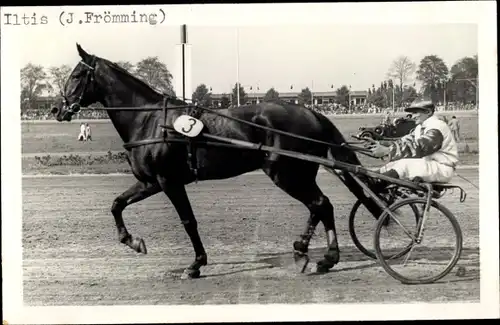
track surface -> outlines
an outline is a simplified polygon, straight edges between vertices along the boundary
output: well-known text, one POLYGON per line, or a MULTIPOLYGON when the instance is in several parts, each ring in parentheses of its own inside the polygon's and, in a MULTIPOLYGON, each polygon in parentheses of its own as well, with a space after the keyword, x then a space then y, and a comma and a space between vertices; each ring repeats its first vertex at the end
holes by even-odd
MULTIPOLYGON (((202 278, 194 280, 180 280, 182 269, 192 262, 194 255, 190 242, 173 207, 164 195, 160 194, 127 208, 124 213, 124 219, 130 233, 145 238, 148 255, 140 255, 118 242, 113 218, 110 212, 111 201, 135 181, 129 176, 23 178, 23 238, 24 300, 27 305, 201 304, 403 302, 418 301, 479 301, 479 191, 459 178, 454 181, 463 186, 469 194, 466 202, 458 203, 458 193, 453 193, 440 200, 455 214, 461 225, 464 238, 464 250, 458 265, 466 268, 465 276, 457 276, 454 270, 442 280, 431 285, 409 286, 401 284, 385 273, 377 263, 361 254, 352 244, 347 231, 347 216, 354 201, 353 197, 338 180, 327 174, 319 174, 318 183, 335 207, 337 229, 341 251, 341 261, 330 273, 321 275, 297 274, 291 254, 291 245, 303 229, 307 216, 306 209, 279 189, 265 175, 247 174, 230 180, 206 182, 190 185, 188 191, 198 221, 200 233, 209 257, 209 265, 202 269, 202 278)), ((314 261, 322 257, 325 238, 321 225, 311 244, 311 254, 314 261)), ((478 185, 478 170, 460 170, 461 175, 478 185)))

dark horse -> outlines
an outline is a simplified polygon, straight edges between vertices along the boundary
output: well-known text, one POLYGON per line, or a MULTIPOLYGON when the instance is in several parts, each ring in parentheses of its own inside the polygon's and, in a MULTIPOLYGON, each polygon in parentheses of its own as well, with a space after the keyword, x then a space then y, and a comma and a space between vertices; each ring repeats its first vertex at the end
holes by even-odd
MULTIPOLYGON (((147 253, 144 239, 131 235, 127 230, 121 214, 127 206, 163 191, 175 208, 195 250, 195 260, 185 271, 183 277, 199 277, 200 267, 207 264, 207 256, 197 229, 197 223, 184 185, 200 180, 226 179, 259 169, 263 170, 277 186, 307 207, 310 213, 304 232, 294 244, 295 254, 307 254, 309 242, 318 223, 322 221, 327 235, 327 249, 323 259, 317 262, 317 271, 326 272, 339 262, 340 255, 335 227, 333 206, 317 185, 316 178, 319 164, 255 150, 218 147, 198 147, 196 151, 198 171, 196 176, 188 161, 188 143, 162 142, 138 146, 128 149, 127 155, 132 172, 137 180, 135 184, 116 198, 112 204, 111 211, 116 223, 119 241, 137 252, 147 253)), ((58 121, 69 121, 80 108, 99 102, 106 108, 119 107, 161 107, 165 95, 160 94, 116 64, 88 53, 77 44, 77 50, 82 60, 78 63, 66 82, 62 102, 51 110, 58 121)), ((223 114, 261 125, 334 144, 343 144, 345 140, 339 131, 326 117, 302 106, 278 102, 268 102, 218 111, 223 114)), ((336 150, 324 145, 273 133, 205 112, 198 117, 204 124, 204 133, 252 142, 322 157, 330 156, 338 160, 360 165, 358 158, 353 152, 340 148, 336 150)), ((162 110, 117 110, 107 109, 109 117, 124 143, 162 137, 164 118, 162 110)), ((374 215, 378 216, 381 212, 372 199, 367 198, 359 184, 347 173, 339 173, 329 170, 337 175, 355 196, 361 199, 374 215)), ((176 118, 186 111, 177 107, 188 103, 172 97, 167 103, 166 125, 171 125, 176 118)), ((184 137, 173 131, 167 130, 166 139, 184 137)))

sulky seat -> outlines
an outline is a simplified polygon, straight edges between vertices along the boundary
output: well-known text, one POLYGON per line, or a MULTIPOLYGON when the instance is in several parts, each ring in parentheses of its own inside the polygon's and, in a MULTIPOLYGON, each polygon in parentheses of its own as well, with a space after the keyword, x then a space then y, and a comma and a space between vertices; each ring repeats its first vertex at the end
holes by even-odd
MULTIPOLYGON (((466 198, 467 195, 465 191, 461 186, 452 183, 442 182, 430 182, 430 183, 435 194, 434 196, 435 198, 439 198, 443 196, 447 190, 452 189, 459 189, 460 191, 460 202, 464 202, 466 198)), ((419 177, 415 177, 412 182, 421 183, 426 183, 424 180, 419 177)))

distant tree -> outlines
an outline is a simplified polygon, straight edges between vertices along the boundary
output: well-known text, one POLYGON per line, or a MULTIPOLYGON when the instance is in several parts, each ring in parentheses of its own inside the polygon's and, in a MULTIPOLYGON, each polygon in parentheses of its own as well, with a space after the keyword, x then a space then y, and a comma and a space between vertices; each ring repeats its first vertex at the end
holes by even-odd
POLYGON ((439 92, 438 85, 444 83, 448 80, 448 68, 445 63, 441 58, 436 55, 428 55, 423 58, 420 63, 419 67, 417 71, 417 79, 423 82, 424 96, 429 96, 432 100, 436 102, 442 99, 439 92))
POLYGON ((266 93, 263 99, 263 101, 267 101, 280 99, 279 98, 279 94, 274 88, 270 88, 266 93))
POLYGON ((405 103, 410 103, 414 101, 418 96, 418 93, 416 89, 412 86, 405 86, 403 92, 402 91, 401 101, 400 105, 403 105, 405 103))
MULTIPOLYGON (((388 73, 388 77, 393 79, 397 81, 399 85, 399 89, 403 89, 407 81, 410 80, 416 69, 415 63, 410 60, 407 56, 402 55, 396 58, 392 63, 389 69, 388 73)), ((398 97, 400 105, 403 101, 403 98, 400 96, 398 97)), ((403 94, 400 92, 401 96, 403 94)))
POLYGON ((58 94, 62 94, 65 84, 71 73, 71 67, 68 65, 60 65, 62 66, 50 67, 49 69, 49 73, 51 81, 51 85, 54 91, 58 93, 58 94))
POLYGON ((128 61, 117 61, 116 64, 122 68, 133 74, 134 74, 134 70, 135 68, 134 64, 128 61))
POLYGON ((142 80, 152 87, 163 93, 172 94, 174 93, 172 83, 172 75, 165 64, 158 59, 158 57, 148 57, 137 63, 135 71, 135 75, 142 80))
MULTIPOLYGON (((244 89, 240 83, 239 87, 240 105, 244 104, 247 100, 247 95, 244 89)), ((232 103, 233 105, 237 105, 238 101, 237 94, 237 89, 238 85, 236 82, 232 90, 232 103)))
POLYGON ((450 70, 450 78, 447 89, 447 95, 449 100, 458 101, 464 103, 476 101, 476 92, 478 77, 478 57, 476 55, 472 57, 465 57, 456 62, 450 70))
POLYGON ((27 89, 23 88, 22 87, 20 94, 21 111, 23 112, 31 108, 31 104, 29 100, 29 97, 27 89))
POLYGON ((21 81, 21 95, 23 96, 22 101, 26 102, 26 105, 31 108, 36 108, 33 106, 34 102, 43 91, 43 90, 50 89, 50 85, 47 81, 47 75, 41 65, 36 65, 29 63, 21 69, 20 73, 21 81))
POLYGON ((344 85, 342 86, 336 90, 336 100, 337 102, 345 107, 349 107, 349 97, 350 91, 348 86, 344 85))
POLYGON ((212 104, 211 94, 209 90, 205 84, 199 84, 193 93, 191 98, 193 102, 203 106, 211 106, 212 104))
POLYGON ((382 108, 387 106, 386 102, 386 98, 382 94, 381 88, 379 88, 374 92, 372 92, 372 95, 368 98, 368 102, 378 107, 382 108))
MULTIPOLYGON (((391 80, 381 82, 379 87, 376 90, 374 85, 372 85, 372 90, 367 99, 367 102, 381 108, 386 108, 392 105, 392 93, 393 89, 391 88, 393 85, 391 80)), ((395 97, 401 97, 401 89, 396 84, 394 87, 394 93, 395 97)))
POLYGON ((305 104, 311 105, 312 103, 312 94, 309 88, 307 87, 303 89, 302 89, 300 93, 298 95, 298 103, 301 105, 307 105, 305 104))
POLYGON ((230 99, 228 95, 227 94, 223 94, 223 95, 221 99, 221 108, 228 108, 230 104, 230 99))

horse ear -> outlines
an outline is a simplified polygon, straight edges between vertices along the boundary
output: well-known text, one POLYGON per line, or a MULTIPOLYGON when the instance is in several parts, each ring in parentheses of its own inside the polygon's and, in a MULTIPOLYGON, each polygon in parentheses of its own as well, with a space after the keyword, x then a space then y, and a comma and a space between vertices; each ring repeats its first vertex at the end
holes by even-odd
POLYGON ((83 61, 87 61, 86 60, 90 55, 77 43, 76 42, 77 50, 78 52, 83 61))

